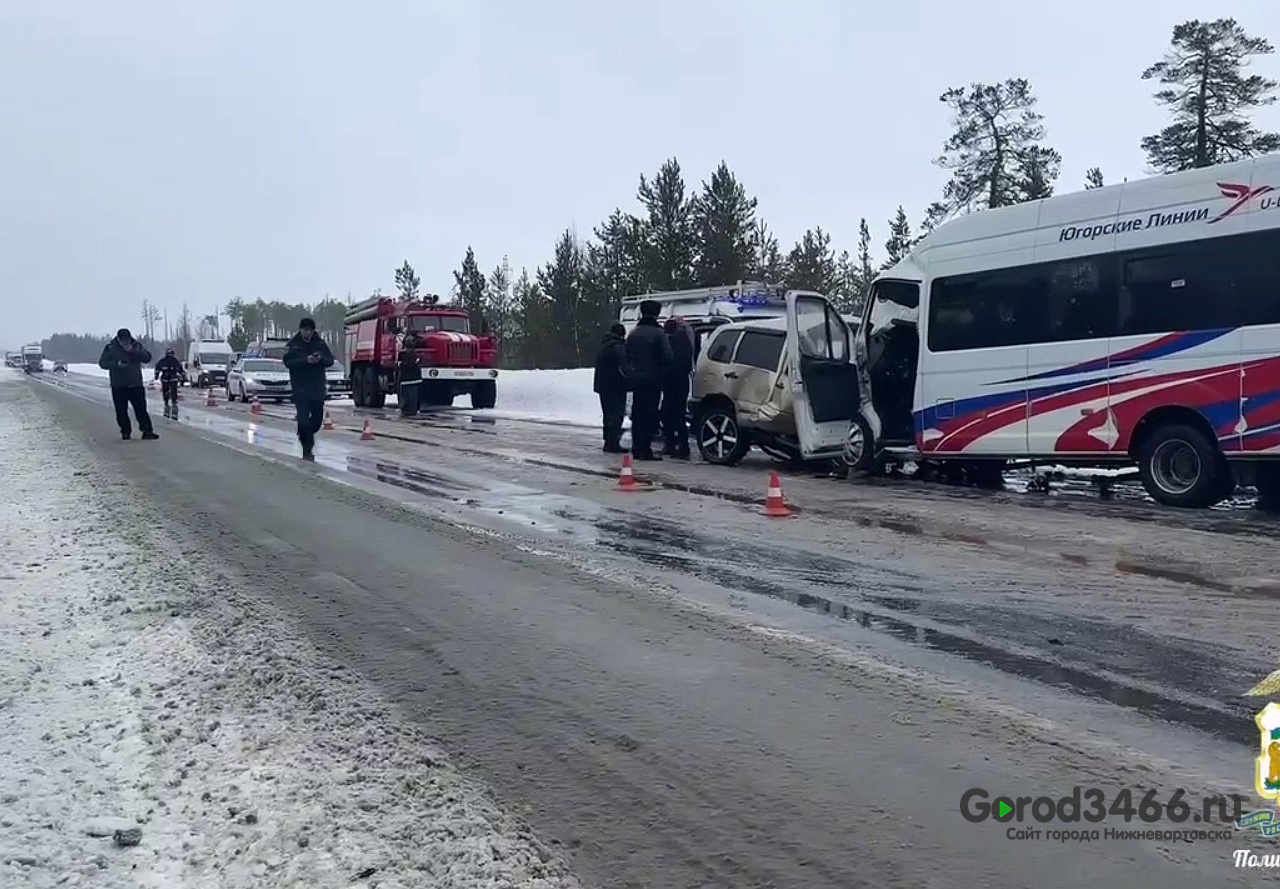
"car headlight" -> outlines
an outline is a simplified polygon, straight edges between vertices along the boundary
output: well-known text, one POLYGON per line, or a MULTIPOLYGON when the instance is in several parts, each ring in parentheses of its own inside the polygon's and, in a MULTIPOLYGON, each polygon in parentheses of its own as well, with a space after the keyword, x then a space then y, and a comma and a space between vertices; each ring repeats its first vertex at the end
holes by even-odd
POLYGON ((254 377, 250 376, 244 376, 242 379, 245 384, 253 386, 256 386, 258 382, 254 377))

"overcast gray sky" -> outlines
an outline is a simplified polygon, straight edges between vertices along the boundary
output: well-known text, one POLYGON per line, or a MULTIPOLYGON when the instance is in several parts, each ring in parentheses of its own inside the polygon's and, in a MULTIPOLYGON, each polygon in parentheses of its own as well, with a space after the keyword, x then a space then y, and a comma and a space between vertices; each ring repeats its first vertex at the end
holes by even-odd
MULTIPOLYGON (((1109 182, 1145 174, 1139 139, 1164 123, 1139 73, 1162 54, 1176 22, 1233 15, 1252 33, 1280 42, 1276 0, 1078 0, 1060 4, 1017 0, 793 0, 655 0, 629 4, 583 0, 387 0, 361 3, 200 0, 15 0, 0 5, 0 173, 4 206, 0 219, 0 299, 5 307, 6 349, 57 330, 102 331, 138 323, 144 298, 176 313, 184 302, 204 314, 235 296, 300 301, 392 288, 393 269, 408 257, 429 291, 445 292, 468 243, 487 272, 507 254, 515 270, 545 261, 560 230, 573 225, 583 237, 617 204, 632 210, 637 178, 674 154, 695 186, 724 158, 759 200, 761 211, 785 246, 814 224, 830 230, 838 248, 854 248, 859 216, 868 217, 880 253, 887 219, 901 202, 915 223, 946 179, 931 163, 948 133, 948 115, 938 96, 946 87, 1022 75, 1034 85, 1052 144, 1065 157, 1059 191, 1078 188, 1088 167, 1100 164, 1109 182)), ((1254 70, 1280 77, 1280 58, 1272 55, 1254 70)), ((1275 105, 1257 121, 1280 130, 1275 105)))

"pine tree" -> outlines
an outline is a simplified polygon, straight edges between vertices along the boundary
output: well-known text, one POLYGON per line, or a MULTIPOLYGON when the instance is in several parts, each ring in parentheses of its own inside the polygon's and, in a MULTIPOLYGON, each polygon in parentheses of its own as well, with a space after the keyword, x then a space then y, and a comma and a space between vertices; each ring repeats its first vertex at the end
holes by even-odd
POLYGON ((749 273, 751 277, 763 282, 773 284, 781 284, 786 281, 788 273, 786 259, 782 254, 777 239, 769 230, 764 220, 757 220, 753 228, 751 236, 752 261, 749 273))
POLYGON ((858 272, 857 267, 849 252, 845 250, 840 253, 835 262, 835 282, 827 295, 841 314, 853 314, 857 309, 859 289, 858 284, 858 272))
POLYGON ((395 273, 395 283, 401 297, 407 299, 413 299, 417 297, 420 283, 420 279, 406 259, 403 264, 395 273))
POLYGON ((819 227, 805 232, 788 256, 788 285, 794 289, 814 291, 825 295, 830 292, 837 283, 836 261, 830 245, 830 236, 819 227))
POLYGON ((1143 72, 1142 79, 1156 79, 1167 87, 1155 93, 1155 100, 1169 109, 1174 121, 1157 134, 1145 137, 1141 144, 1153 168, 1167 173, 1233 161, 1280 149, 1280 134, 1262 132, 1245 117, 1251 110, 1274 103, 1277 81, 1258 75, 1245 75, 1251 57, 1274 53, 1274 48, 1266 39, 1249 37, 1233 18, 1205 22, 1194 20, 1177 25, 1172 32, 1172 48, 1163 59, 1143 72))
POLYGON ((226 340, 234 352, 243 352, 247 350, 250 340, 242 325, 238 322, 234 322, 226 340))
POLYGON ((888 268, 895 265, 905 257, 911 249, 912 243, 909 221, 902 206, 898 206, 896 215, 889 225, 890 235, 885 244, 887 259, 882 268, 888 268))
POLYGON ((874 263, 870 251, 871 237, 866 219, 861 217, 859 227, 859 236, 857 257, 858 291, 861 297, 865 297, 867 291, 875 275, 874 263))
POLYGON ((503 264, 496 267, 490 274, 487 287, 487 316, 489 323, 489 333, 496 339, 500 355, 511 339, 516 318, 516 310, 507 266, 505 260, 503 264))
POLYGON ((693 283, 693 265, 696 243, 691 214, 691 202, 686 196, 686 190, 678 161, 674 157, 663 164, 652 182, 641 176, 637 197, 648 214, 646 233, 647 237, 646 276, 648 285, 655 290, 676 290, 690 287, 693 283))
POLYGON ((554 339, 551 356, 554 367, 578 367, 582 365, 586 341, 580 315, 584 266, 581 248, 573 231, 567 229, 557 242, 552 260, 537 273, 539 283, 550 302, 554 339))
POLYGON ((1057 177, 1060 169, 1061 157, 1055 150, 1038 146, 1030 146, 1022 157, 1021 201, 1039 200, 1053 195, 1053 182, 1057 177))
POLYGON ((1104 187, 1104 180, 1102 170, 1098 167, 1092 167, 1086 173, 1085 189, 1089 190, 1104 187))
POLYGON ((487 306, 486 299, 487 282, 477 263, 472 247, 468 246, 461 268, 453 273, 455 280, 455 298, 458 304, 469 313, 472 330, 480 330, 484 322, 484 317, 487 306))
POLYGON ((755 222, 756 199, 749 196, 722 160, 709 182, 703 182, 702 193, 695 198, 691 206, 692 225, 696 236, 695 273, 699 286, 715 286, 735 283, 749 276, 754 256, 751 238, 755 222))
POLYGON ((1027 162, 1042 163, 1042 174, 1049 183, 1056 175, 1056 167, 1049 164, 1049 155, 1032 151, 1044 137, 1042 116, 1034 110, 1036 100, 1026 79, 1011 79, 996 85, 976 83, 967 89, 951 88, 940 97, 953 113, 954 132, 944 144, 943 154, 934 162, 953 174, 944 189, 943 199, 929 207, 926 231, 953 214, 977 209, 1006 206, 1025 200, 1029 176, 1027 162))
POLYGON ((551 304, 537 282, 531 279, 526 269, 522 269, 513 287, 512 296, 516 319, 514 337, 510 348, 502 353, 504 361, 509 367, 540 368, 553 366, 552 357, 554 334, 551 304))
POLYGON ((645 291, 645 236, 643 222, 628 214, 616 209, 606 221, 595 229, 593 239, 586 244, 583 257, 584 265, 581 307, 579 313, 585 338, 590 343, 595 332, 616 320, 621 300, 625 297, 641 293, 645 291))

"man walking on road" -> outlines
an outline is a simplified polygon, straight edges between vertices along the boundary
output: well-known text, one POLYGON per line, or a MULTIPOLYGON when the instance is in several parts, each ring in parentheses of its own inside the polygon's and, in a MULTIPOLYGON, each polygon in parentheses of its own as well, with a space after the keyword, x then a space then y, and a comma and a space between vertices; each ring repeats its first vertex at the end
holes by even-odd
POLYGON ((322 428, 327 391, 326 370, 336 362, 328 346, 316 333, 315 322, 310 318, 303 318, 299 323, 299 330, 288 342, 283 360, 290 373, 291 388, 297 416, 297 432, 304 460, 313 460, 315 434, 322 428))
POLYGON ((664 378, 661 407, 663 436, 664 442, 663 454, 681 459, 688 459, 690 455, 686 418, 690 391, 690 377, 693 367, 693 342, 688 328, 675 318, 670 318, 665 322, 664 329, 670 343, 673 361, 664 378))
POLYGON ((632 412, 632 454, 635 459, 647 461, 662 460, 652 450, 652 440, 657 431, 662 385, 667 371, 674 361, 669 340, 657 319, 661 311, 661 304, 653 300, 644 300, 640 306, 641 317, 626 340, 627 377, 633 391, 632 412))
POLYGON ((122 439, 130 440, 132 431, 128 409, 131 404, 144 441, 157 439, 147 407, 147 402, 141 367, 151 361, 151 354, 143 345, 134 339, 127 328, 121 328, 114 339, 106 344, 100 358, 99 367, 108 371, 114 409, 122 439))
POLYGON ((185 378, 185 372, 180 361, 176 357, 173 349, 169 348, 162 359, 154 365, 154 378, 161 381, 165 418, 176 418, 179 383, 185 378))
POLYGON ((621 453, 625 451, 621 444, 622 426, 625 413, 628 384, 625 372, 626 364, 626 332, 623 325, 614 323, 604 337, 595 359, 594 376, 594 390, 599 396, 601 407, 604 445, 603 450, 607 453, 621 453))

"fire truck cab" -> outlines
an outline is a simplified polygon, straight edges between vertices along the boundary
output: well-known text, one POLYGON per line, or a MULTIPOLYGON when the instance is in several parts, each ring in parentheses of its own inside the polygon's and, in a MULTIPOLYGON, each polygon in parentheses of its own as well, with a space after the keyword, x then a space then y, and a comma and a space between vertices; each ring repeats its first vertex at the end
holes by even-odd
POLYGON ((450 405, 458 394, 470 394, 472 408, 493 408, 496 402, 497 344, 493 336, 472 334, 467 311, 438 304, 438 297, 430 296, 407 300, 376 295, 352 307, 344 318, 345 352, 354 403, 358 407, 382 408, 387 394, 397 391, 397 361, 406 336, 412 333, 418 342, 416 351, 422 370, 420 403, 424 406, 450 405))

